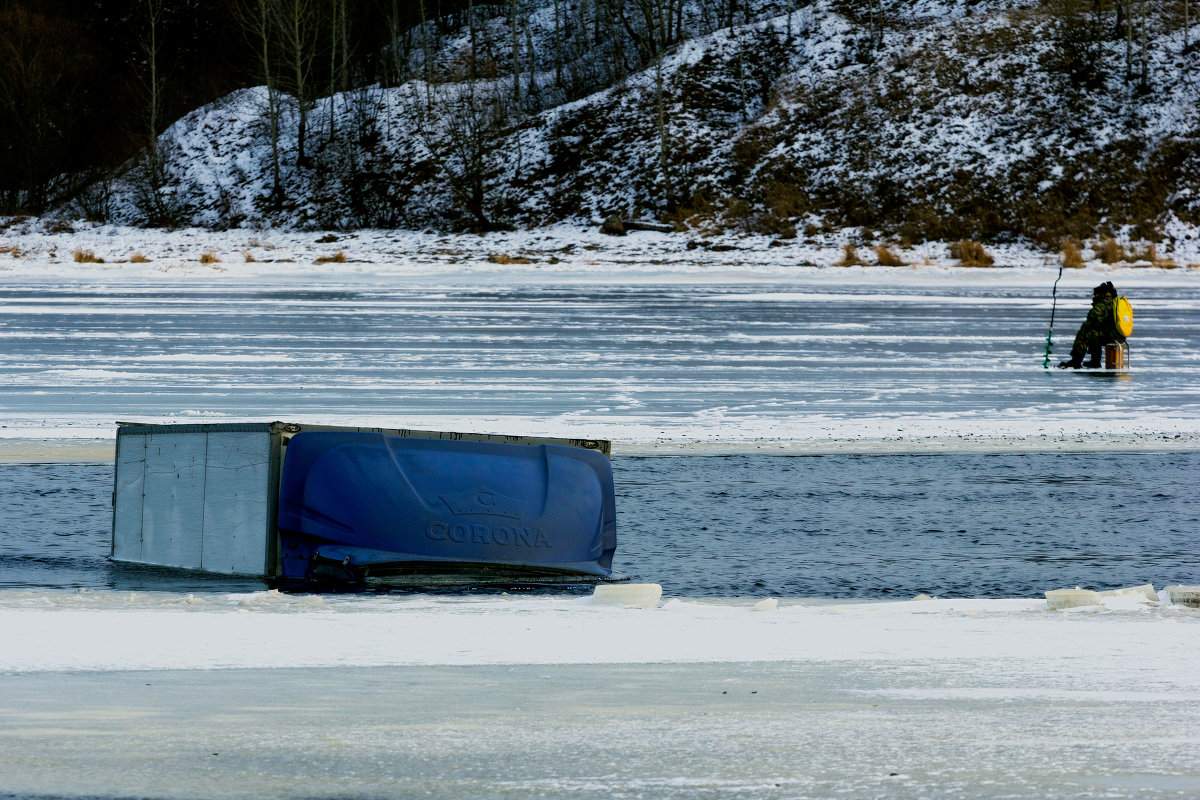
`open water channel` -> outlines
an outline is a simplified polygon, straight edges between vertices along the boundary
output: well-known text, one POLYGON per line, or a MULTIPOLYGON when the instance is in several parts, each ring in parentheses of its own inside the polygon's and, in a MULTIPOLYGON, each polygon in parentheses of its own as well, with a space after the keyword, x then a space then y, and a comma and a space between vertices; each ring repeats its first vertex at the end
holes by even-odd
MULTIPOLYGON (((619 542, 614 568, 636 580, 661 583, 668 595, 694 597, 812 597, 907 598, 920 593, 946 597, 1032 597, 1048 589, 1080 585, 1104 589, 1152 582, 1156 587, 1200 582, 1200 453, 1106 453, 910 455, 615 457, 619 542)), ((190 573, 109 564, 112 478, 111 464, 0 464, 0 587, 156 589, 177 591, 261 589, 261 582, 209 578, 190 573)))

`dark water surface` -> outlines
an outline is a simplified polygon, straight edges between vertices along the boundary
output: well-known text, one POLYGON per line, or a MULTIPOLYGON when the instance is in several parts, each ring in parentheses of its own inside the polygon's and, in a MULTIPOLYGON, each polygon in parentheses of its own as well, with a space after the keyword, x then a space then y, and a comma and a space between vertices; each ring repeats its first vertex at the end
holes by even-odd
MULTIPOLYGON (((1128 453, 670 457, 620 457, 613 459, 618 497, 618 549, 614 567, 634 579, 662 583, 665 594, 677 596, 908 597, 921 592, 942 596, 1020 597, 1067 586, 1106 588, 1151 582, 1156 586, 1200 582, 1200 452, 1139 454, 1128 453)), ((109 564, 112 464, 0 464, 0 588, 77 587, 195 591, 263 588, 262 582, 214 578, 109 564)))

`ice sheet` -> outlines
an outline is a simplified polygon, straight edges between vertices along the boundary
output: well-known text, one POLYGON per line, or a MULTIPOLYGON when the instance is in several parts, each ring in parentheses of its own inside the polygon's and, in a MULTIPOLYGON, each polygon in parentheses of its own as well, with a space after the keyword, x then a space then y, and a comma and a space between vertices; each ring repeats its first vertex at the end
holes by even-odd
MULTIPOLYGON (((963 449, 1194 448, 1200 445, 1200 270, 1088 269, 1067 271, 1059 288, 1054 359, 1064 354, 1093 284, 1109 278, 1134 299, 1133 374, 1122 380, 1041 370, 1054 270, 1033 253, 1010 248, 1006 268, 975 270, 936 265, 899 269, 798 268, 776 249, 749 244, 733 253, 689 252, 677 240, 660 236, 614 243, 563 230, 493 239, 362 233, 337 244, 356 253, 356 262, 323 270, 305 262, 228 264, 227 273, 163 271, 156 264, 79 265, 56 262, 51 241, 32 241, 0 293, 1 377, 9 387, 0 406, 0 451, 37 452, 36 440, 110 439, 115 418, 151 422, 248 419, 606 438, 621 452, 856 452, 963 449), (499 266, 486 260, 491 246, 544 252, 544 262, 499 266)), ((209 234, 110 230, 94 233, 116 249, 143 235, 139 248, 163 257, 209 234)), ((314 246, 307 236, 279 233, 277 246, 295 255, 314 246)))
POLYGON ((929 798, 1193 798, 1200 790, 1196 687, 1158 684, 1155 663, 1131 653, 1126 661, 1142 669, 1111 676, 1076 659, 1049 670, 1045 660, 872 662, 866 661, 737 664, 567 665, 9 674, 0 684, 1 790, 38 797, 273 798, 317 797, 428 798, 509 798, 783 800, 844 797, 925 800, 929 798))
POLYGON ((427 596, 362 598, 262 593, 197 595, 99 591, 63 592, 0 591, 0 629, 17 645, 0 651, 0 672, 96 670, 384 666, 413 665, 818 662, 852 660, 901 663, 914 660, 977 659, 997 663, 1013 657, 1065 664, 1082 657, 1089 670, 1142 670, 1149 659, 1159 681, 1200 682, 1192 666, 1200 652, 1200 611, 1167 604, 1116 602, 1062 612, 1049 612, 1045 599, 854 602, 783 601, 771 614, 755 610, 755 598, 723 601, 668 598, 655 610, 594 604, 590 597, 522 597, 462 598, 427 596))

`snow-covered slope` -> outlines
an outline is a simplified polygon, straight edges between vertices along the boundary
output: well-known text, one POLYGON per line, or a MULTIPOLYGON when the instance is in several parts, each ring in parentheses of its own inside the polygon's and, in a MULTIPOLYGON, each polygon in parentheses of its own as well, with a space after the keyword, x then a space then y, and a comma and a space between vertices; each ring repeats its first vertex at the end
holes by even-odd
MULTIPOLYGON (((1146 43, 1129 50, 1137 75, 1126 75, 1126 42, 1111 22, 1095 46, 1099 61, 1081 76, 1072 25, 1050 2, 886 1, 874 16, 855 12, 861 3, 820 0, 682 41, 641 71, 586 97, 560 103, 561 69, 524 76, 524 92, 539 99, 514 107, 511 76, 450 81, 462 37, 444 40, 437 82, 368 87, 318 100, 309 111, 308 160, 298 167, 296 104, 286 97, 279 140, 280 194, 272 196, 273 172, 265 87, 241 91, 183 117, 162 135, 166 198, 177 223, 218 227, 263 223, 311 228, 532 226, 604 218, 610 214, 658 216, 703 229, 735 228, 783 236, 829 226, 859 226, 903 239, 1031 239, 1050 244, 1069 234, 1086 240, 1107 233, 1151 240, 1200 221, 1200 52, 1186 44, 1200 39, 1200 25, 1188 32, 1167 12, 1149 19, 1146 43)), ((146 219, 145 180, 136 167, 112 186, 111 220, 136 224, 146 219)), ((542 24, 536 46, 549 38, 542 24)))

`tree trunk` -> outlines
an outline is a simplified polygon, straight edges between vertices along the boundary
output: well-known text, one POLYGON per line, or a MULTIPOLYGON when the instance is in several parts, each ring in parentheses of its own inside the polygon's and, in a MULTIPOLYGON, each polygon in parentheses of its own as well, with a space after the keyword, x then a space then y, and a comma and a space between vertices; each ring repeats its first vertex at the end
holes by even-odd
POLYGON ((511 66, 513 86, 513 99, 516 108, 520 109, 522 105, 521 86, 521 71, 519 47, 520 47, 518 7, 518 0, 509 0, 509 24, 511 36, 511 66))

